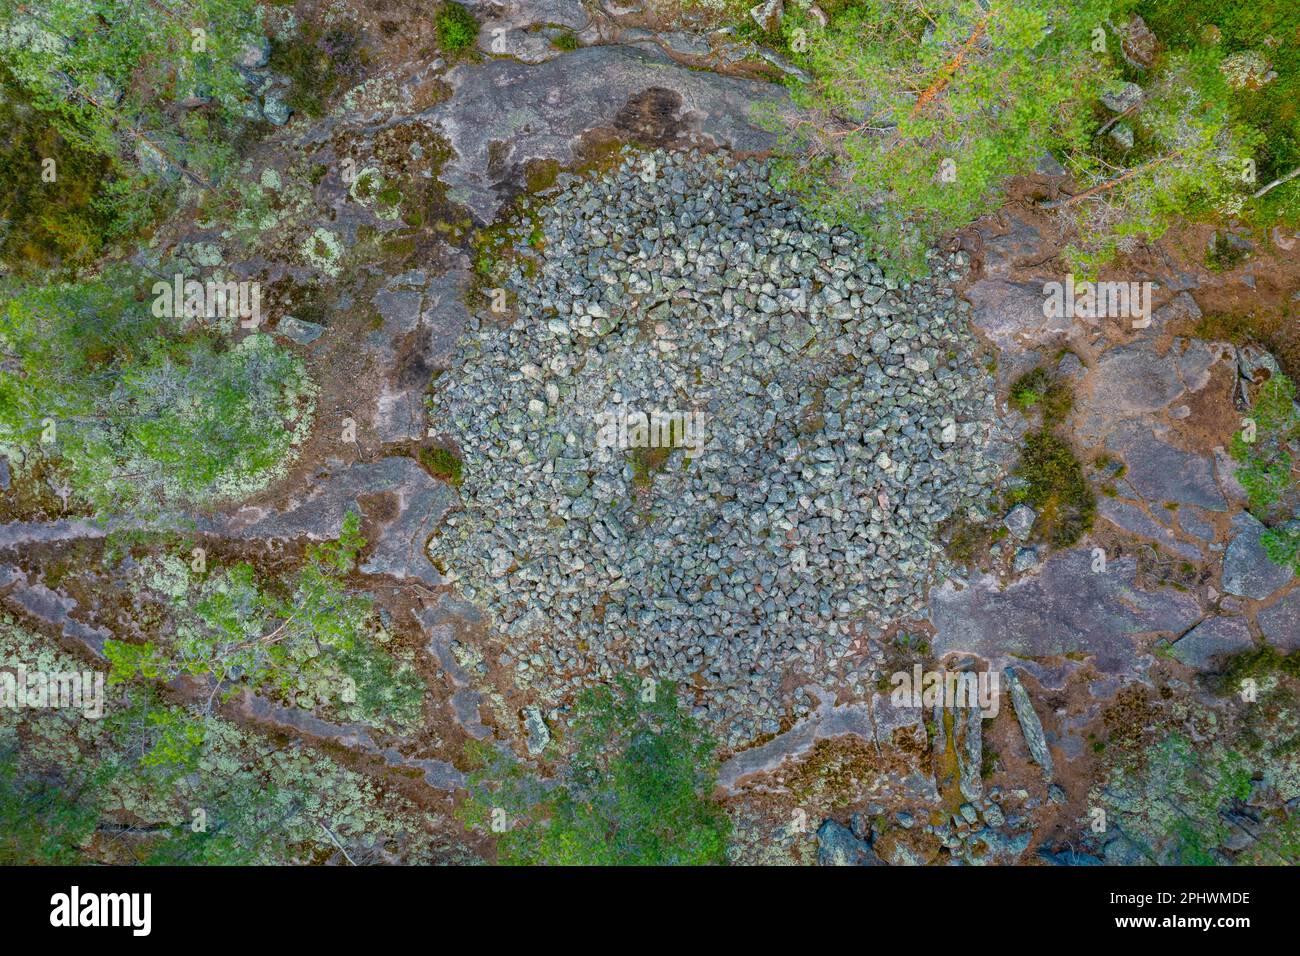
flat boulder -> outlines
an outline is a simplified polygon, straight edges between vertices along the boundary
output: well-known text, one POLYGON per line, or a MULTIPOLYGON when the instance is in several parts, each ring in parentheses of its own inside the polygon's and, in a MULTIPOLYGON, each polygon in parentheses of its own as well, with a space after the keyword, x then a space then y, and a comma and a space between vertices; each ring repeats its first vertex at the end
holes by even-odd
POLYGON ((1230 594, 1260 600, 1267 598, 1293 577, 1291 569, 1271 561, 1260 539, 1265 529, 1264 525, 1247 512, 1242 512, 1232 518, 1232 534, 1224 558, 1222 577, 1222 589, 1230 594))

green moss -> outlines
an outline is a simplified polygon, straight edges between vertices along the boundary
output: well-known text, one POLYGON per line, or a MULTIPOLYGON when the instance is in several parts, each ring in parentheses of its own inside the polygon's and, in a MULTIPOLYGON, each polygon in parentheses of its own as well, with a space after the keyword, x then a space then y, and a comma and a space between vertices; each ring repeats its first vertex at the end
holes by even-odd
POLYGON ((1211 271, 1218 272, 1230 271, 1243 261, 1247 255, 1245 249, 1229 240, 1224 234, 1216 231, 1209 244, 1206 255, 1206 265, 1211 271))
POLYGON ((1011 387, 1010 400, 1013 406, 1024 414, 1035 408, 1041 413, 1044 427, 1050 428, 1062 423, 1072 408, 1073 397, 1071 389, 1041 366, 1019 377, 1011 387))
POLYGON ((559 162, 553 159, 531 161, 527 166, 525 173, 525 182, 528 192, 537 193, 549 188, 556 183, 561 168, 559 162))
POLYGON ((577 35, 571 30, 566 29, 561 32, 552 39, 552 43, 557 49, 568 52, 578 49, 579 45, 579 41, 577 35))
POLYGON ((1044 429, 1027 435, 1020 460, 1013 473, 1028 482, 1024 500, 1039 513, 1032 532, 1035 539, 1044 541, 1056 548, 1069 547, 1078 541, 1092 526, 1096 509, 1096 500, 1080 463, 1068 443, 1044 429))
POLYGON ((1249 417, 1255 424, 1255 434, 1250 442, 1242 431, 1234 434, 1230 446, 1230 454, 1239 464, 1234 476, 1247 492, 1251 510, 1263 520, 1268 520, 1280 504, 1285 505, 1296 492, 1296 483, 1293 478, 1297 450, 1300 446, 1300 415, 1295 404, 1296 388, 1287 377, 1279 375, 1270 379, 1261 386, 1252 405, 1249 417))
POLYGON ((1253 649, 1234 656, 1225 661, 1217 682, 1217 689, 1224 694, 1235 694, 1239 692, 1242 680, 1249 678, 1257 680, 1278 675, 1284 675, 1300 680, 1300 650, 1284 654, 1271 645, 1263 644, 1253 649))
POLYGON ((451 450, 441 447, 429 447, 421 449, 419 456, 419 461, 431 475, 458 487, 462 481, 462 462, 451 450))
POLYGON ((649 447, 635 449, 630 452, 628 457, 633 473, 633 482, 635 486, 645 488, 652 484, 654 475, 662 471, 673 449, 668 447, 649 447))
POLYGON ((950 560, 960 565, 968 567, 975 565, 988 550, 993 540, 993 534, 988 524, 963 516, 950 521, 944 529, 945 551, 950 560))
POLYGON ((0 179, 5 183, 4 221, 0 234, 0 261, 19 272, 60 270, 70 272, 93 263, 117 224, 112 206, 106 203, 108 182, 119 177, 110 158, 73 147, 57 132, 46 114, 29 105, 19 88, 0 71, 0 123, 8 134, 0 150, 0 179), (57 179, 47 183, 43 176, 47 167, 57 179), (52 160, 54 165, 48 168, 44 160, 52 160))
POLYGON ((435 15, 435 28, 439 42, 444 52, 454 54, 462 52, 473 47, 477 39, 480 27, 476 19, 464 6, 454 2, 446 2, 441 5, 435 15))

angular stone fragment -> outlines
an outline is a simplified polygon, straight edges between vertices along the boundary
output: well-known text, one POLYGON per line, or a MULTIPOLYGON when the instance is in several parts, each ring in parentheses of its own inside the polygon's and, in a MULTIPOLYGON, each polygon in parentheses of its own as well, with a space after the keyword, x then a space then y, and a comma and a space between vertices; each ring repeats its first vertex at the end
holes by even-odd
POLYGON ((1050 751, 1038 715, 1034 709, 1029 695, 1013 668, 1008 667, 1003 670, 1003 674, 1015 713, 1028 747, 1032 759, 1042 767, 1045 776, 1050 779, 1053 773, 1053 766, 1050 751))
POLYGON ((1260 539, 1265 529, 1264 525, 1247 512, 1241 512, 1232 519, 1233 534, 1224 556, 1222 586, 1227 593, 1259 600, 1265 599, 1293 577, 1291 569, 1275 563, 1270 559, 1260 539))
POLYGON ((1243 619, 1234 617, 1215 617, 1202 622, 1172 646, 1171 653, 1179 661, 1198 670, 1209 670, 1224 658, 1249 649, 1254 645, 1248 627, 1243 619))

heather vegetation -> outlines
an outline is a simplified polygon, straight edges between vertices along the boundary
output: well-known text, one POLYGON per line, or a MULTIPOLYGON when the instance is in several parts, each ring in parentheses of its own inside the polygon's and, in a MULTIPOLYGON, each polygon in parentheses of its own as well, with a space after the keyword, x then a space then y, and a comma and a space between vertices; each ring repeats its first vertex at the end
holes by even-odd
POLYGON ((265 334, 251 334, 235 342, 199 324, 156 315, 144 295, 153 278, 121 267, 109 270, 95 280, 35 287, 12 283, 0 290, 0 346, 7 361, 0 369, 0 445, 22 475, 40 473, 65 501, 90 504, 108 513, 125 508, 144 511, 246 496, 266 484, 305 435, 311 423, 313 386, 301 361, 265 334))
POLYGON ((1157 239, 1181 218, 1222 222, 1237 218, 1259 228, 1300 223, 1300 189, 1291 178, 1300 163, 1300 126, 1292 104, 1300 73, 1294 58, 1300 13, 1284 0, 1254 4, 1210 0, 1193 5, 1107 0, 1065 4, 1032 0, 837 4, 825 28, 810 14, 789 15, 779 29, 791 57, 811 73, 811 82, 790 81, 793 97, 808 113, 783 130, 787 152, 781 176, 830 217, 856 224, 870 234, 877 252, 902 274, 924 270, 924 250, 940 236, 996 209, 1006 198, 1011 176, 1031 173, 1049 155, 1074 176, 1078 190, 1051 203, 1073 227, 1066 258, 1080 273, 1094 273, 1117 256, 1157 239))

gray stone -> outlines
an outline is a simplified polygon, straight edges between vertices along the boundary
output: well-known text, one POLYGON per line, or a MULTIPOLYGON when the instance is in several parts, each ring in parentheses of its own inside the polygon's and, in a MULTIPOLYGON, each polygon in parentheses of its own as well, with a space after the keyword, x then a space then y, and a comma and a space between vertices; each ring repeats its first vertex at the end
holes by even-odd
POLYGON ((1050 751, 1038 716, 1027 691, 1012 667, 1006 667, 1003 672, 1017 720, 1020 726, 1031 757, 1042 769, 1045 776, 1050 779, 1053 773, 1053 766, 1050 751))
POLYGON ((1109 139, 1122 149, 1127 150, 1133 147, 1135 140, 1135 134, 1132 126, 1125 122, 1120 122, 1115 125, 1108 131, 1107 135, 1109 139))
POLYGON ((283 126, 288 122, 292 114, 291 108, 278 95, 268 94, 263 97, 262 106, 262 112, 267 121, 276 126, 283 126))
POLYGON ((373 523, 369 555, 360 569, 363 573, 388 575, 400 580, 413 579, 432 587, 445 583, 424 552, 426 542, 454 499, 454 491, 433 478, 410 457, 397 456, 373 462, 359 462, 332 473, 311 485, 303 496, 289 503, 282 511, 247 505, 231 513, 198 519, 197 530, 250 540, 326 540, 337 538, 347 511, 356 510, 373 523))
POLYGON ((884 865, 868 843, 855 837, 850 829, 828 818, 817 830, 818 852, 817 857, 819 866, 843 866, 884 865))
POLYGON ((1264 525, 1244 510, 1232 518, 1232 534, 1224 558, 1222 577, 1222 588, 1227 593, 1259 600, 1265 599, 1293 577, 1291 569, 1274 563, 1268 556, 1259 538, 1265 529, 1264 525))
POLYGON ((1156 541, 1165 549, 1192 562, 1199 562, 1204 559, 1200 551, 1195 545, 1177 539, 1172 530, 1158 523, 1136 506, 1109 497, 1101 496, 1098 501, 1098 514, 1118 527, 1133 534, 1156 541))
POLYGON ((1181 395, 1184 389, 1174 364, 1165 357, 1156 354, 1147 344, 1141 343, 1109 350, 1098 361, 1090 377, 1093 399, 1100 407, 1097 411, 1109 418, 1118 418, 1162 410, 1181 395))
POLYGON ((314 323, 300 320, 292 316, 285 316, 278 321, 275 333, 299 344, 308 345, 317 340, 325 330, 324 326, 314 323))
POLYGON ((1037 518, 1037 513, 1029 506, 1023 503, 1015 506, 1005 517, 1003 523, 1015 538, 1022 541, 1027 539, 1037 518))
POLYGON ((1125 82, 1117 88, 1103 93, 1100 97, 1101 103, 1114 113, 1123 113, 1135 106, 1141 101, 1144 94, 1142 88, 1133 82, 1125 82))
POLYGON ((1194 596, 1167 589, 1147 593, 1133 585, 1137 565, 1130 557, 1109 562, 1106 572, 1093 573, 1091 550, 1080 548, 1056 553, 1046 559, 1036 574, 1021 578, 1006 586, 994 575, 978 575, 963 589, 949 582, 930 592, 930 619, 937 630, 931 650, 939 660, 950 653, 977 653, 1000 667, 1022 660, 1085 654, 1102 673, 1131 675, 1139 671, 1137 652, 1130 635, 1145 633, 1182 633, 1203 616, 1194 596))
POLYGON ((755 125, 751 107, 762 101, 786 101, 785 91, 772 85, 681 67, 658 49, 595 45, 534 66, 505 59, 456 67, 446 75, 453 96, 428 112, 450 142, 454 153, 442 173, 453 197, 466 203, 481 221, 492 221, 502 200, 496 185, 503 171, 521 166, 528 159, 555 159, 565 166, 575 162, 574 148, 586 131, 634 122, 640 105, 662 107, 667 125, 649 133, 677 143, 713 143, 741 151, 762 151, 775 145, 775 135, 755 125))
POLYGON ((1171 649, 1172 655, 1183 664, 1198 670, 1209 670, 1223 658, 1250 649, 1253 645, 1248 626, 1243 619, 1235 617, 1214 617, 1202 622, 1175 643, 1171 649))
POLYGON ((1258 612, 1256 619, 1261 631, 1271 644, 1287 652, 1300 650, 1300 586, 1290 590, 1269 607, 1258 612))
POLYGON ((1158 438, 1149 426, 1136 420, 1117 427, 1106 443, 1107 450, 1122 457, 1127 466, 1126 480, 1150 506, 1161 506, 1166 502, 1175 502, 1180 506, 1191 504, 1212 511, 1227 510, 1227 501, 1215 481, 1213 465, 1209 459, 1178 448, 1158 438))
POLYGON ((527 735, 527 749, 530 756, 539 756, 550 742, 551 735, 539 708, 531 705, 523 709, 522 714, 527 735))
POLYGON ((271 42, 266 36, 259 36, 244 44, 241 48, 238 60, 239 65, 245 69, 256 70, 263 68, 268 64, 271 53, 271 42))
POLYGON ((1022 573, 1031 569, 1036 566, 1039 560, 1038 549, 1030 547, 1028 548, 1021 548, 1017 550, 1013 560, 1013 571, 1016 573, 1022 573))
POLYGON ((750 9, 749 14, 755 23, 763 30, 769 32, 776 32, 781 25, 783 10, 783 0, 765 0, 750 9))

